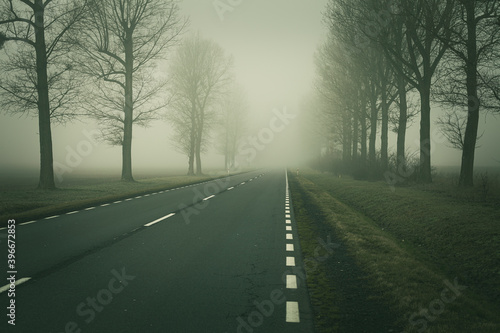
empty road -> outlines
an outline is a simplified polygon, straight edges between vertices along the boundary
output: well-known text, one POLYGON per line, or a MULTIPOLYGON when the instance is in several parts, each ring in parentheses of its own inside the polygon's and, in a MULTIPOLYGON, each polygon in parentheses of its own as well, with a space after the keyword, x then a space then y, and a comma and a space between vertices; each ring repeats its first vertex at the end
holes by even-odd
POLYGON ((7 229, 0 230, 0 268, 4 275, 0 297, 2 312, 1 332, 51 332, 55 333, 102 332, 288 332, 313 332, 312 317, 303 275, 303 266, 293 210, 293 198, 289 196, 285 170, 272 171, 255 171, 195 185, 135 197, 15 226, 15 270, 13 274, 7 265, 7 229), (17 283, 13 296, 7 279, 14 275, 17 283), (15 300, 15 321, 7 308, 15 300))

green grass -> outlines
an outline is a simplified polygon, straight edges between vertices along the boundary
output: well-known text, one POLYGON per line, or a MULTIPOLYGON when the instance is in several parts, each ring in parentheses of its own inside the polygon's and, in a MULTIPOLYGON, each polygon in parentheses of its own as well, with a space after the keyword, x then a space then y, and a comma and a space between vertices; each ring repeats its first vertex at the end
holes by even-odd
POLYGON ((38 190, 25 186, 0 192, 0 226, 5 226, 8 219, 16 219, 17 223, 41 218, 55 214, 59 214, 95 205, 139 195, 204 181, 213 178, 206 176, 173 176, 169 177, 139 179, 135 182, 123 182, 119 180, 107 179, 101 179, 98 183, 92 179, 81 180, 71 185, 54 190, 38 190))
POLYGON ((444 311, 426 321, 430 332, 500 332, 500 323, 496 316, 500 311, 500 207, 485 201, 468 202, 461 195, 446 195, 442 187, 420 186, 391 189, 386 183, 358 181, 347 178, 336 178, 326 174, 301 171, 301 177, 291 177, 292 196, 299 196, 299 188, 311 197, 316 206, 320 208, 325 220, 346 243, 350 253, 367 275, 370 287, 382 294, 393 311, 402 314, 398 324, 405 326, 408 333, 423 327, 422 316, 413 316, 413 325, 410 321, 412 315, 426 308, 434 301, 440 299, 441 292, 446 286, 444 281, 457 279, 458 283, 468 287, 459 297, 445 307, 444 311))

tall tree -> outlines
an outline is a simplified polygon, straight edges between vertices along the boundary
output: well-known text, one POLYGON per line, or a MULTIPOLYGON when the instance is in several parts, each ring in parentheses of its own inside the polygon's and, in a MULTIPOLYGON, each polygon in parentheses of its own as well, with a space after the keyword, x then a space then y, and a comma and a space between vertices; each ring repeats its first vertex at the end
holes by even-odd
MULTIPOLYGON (((431 169, 431 123, 430 119, 431 111, 431 87, 437 67, 448 49, 448 46, 441 41, 450 36, 449 27, 453 16, 454 0, 419 0, 415 1, 403 0, 399 14, 404 17, 406 46, 409 58, 391 49, 389 51, 396 60, 404 65, 404 70, 398 73, 404 76, 409 83, 418 90, 420 97, 421 110, 420 115, 420 181, 425 183, 432 182, 431 169)), ((401 68, 399 66, 395 66, 396 71, 401 68)))
POLYGON ((500 26, 496 24, 500 14, 500 2, 493 0, 456 0, 457 9, 449 29, 449 38, 441 40, 450 48, 450 53, 446 60, 446 65, 442 72, 442 78, 439 92, 435 94, 438 101, 453 107, 462 107, 467 109, 467 114, 465 118, 450 112, 445 119, 440 120, 445 129, 445 134, 452 134, 450 140, 454 146, 462 149, 462 155, 459 185, 464 186, 473 186, 474 159, 478 132, 479 117, 482 99, 485 107, 489 104, 480 95, 486 96, 485 89, 485 82, 481 82, 483 75, 496 57, 495 52, 500 45, 500 26), (465 126, 465 130, 462 134, 462 121, 465 126))
POLYGON ((202 174, 201 156, 206 140, 206 135, 211 125, 211 120, 215 119, 214 115, 215 109, 231 80, 232 58, 226 55, 223 49, 213 41, 202 38, 198 33, 183 41, 171 63, 169 71, 171 78, 171 84, 170 88, 175 101, 172 108, 171 116, 177 135, 181 135, 183 144, 179 147, 188 157, 188 174, 195 174, 194 165, 196 160, 196 174, 202 174))
POLYGON ((163 85, 155 80, 154 70, 158 60, 164 59, 166 51, 177 42, 187 23, 179 14, 179 9, 176 0, 103 0, 95 2, 90 8, 86 19, 80 26, 83 36, 77 35, 73 41, 81 51, 82 57, 79 62, 79 69, 94 81, 94 98, 88 100, 87 112, 104 126, 103 131, 104 137, 110 144, 122 146, 122 172, 121 179, 125 181, 133 181, 132 166, 132 144, 133 124, 145 125, 155 117, 155 113, 164 106, 164 103, 150 103, 162 89, 163 85))
POLYGON ((89 1, 17 0, 3 0, 0 4, 0 38, 0 48, 7 42, 15 42, 20 43, 15 51, 9 55, 10 61, 4 68, 7 72, 0 82, 0 88, 3 92, 2 96, 6 96, 4 106, 11 107, 18 101, 19 112, 36 112, 38 117, 39 140, 40 146, 40 173, 38 189, 55 189, 53 162, 53 153, 51 127, 51 120, 59 114, 59 119, 63 119, 65 115, 62 111, 75 87, 71 84, 67 85, 61 84, 64 80, 70 80, 69 71, 71 66, 62 60, 68 49, 63 45, 62 41, 66 35, 84 15, 89 1))
POLYGON ((244 134, 248 109, 248 105, 243 90, 240 88, 236 88, 228 94, 221 104, 219 114, 220 120, 220 124, 219 128, 220 132, 220 151, 224 154, 225 162, 225 171, 235 167, 237 150, 237 149, 244 134))

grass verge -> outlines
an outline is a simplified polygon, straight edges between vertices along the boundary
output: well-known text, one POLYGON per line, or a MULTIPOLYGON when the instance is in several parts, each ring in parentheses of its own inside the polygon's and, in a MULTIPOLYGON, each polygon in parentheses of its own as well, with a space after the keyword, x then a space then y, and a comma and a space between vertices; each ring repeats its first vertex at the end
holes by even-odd
MULTIPOLYGON (((307 195, 314 206, 300 208, 308 210, 319 210, 323 221, 332 228, 366 278, 367 291, 384 300, 391 312, 400 314, 394 321, 395 327, 402 327, 405 332, 500 332, 498 295, 500 291, 500 256, 498 208, 466 203, 424 190, 412 188, 398 188, 394 192, 384 183, 356 181, 313 172, 302 172, 300 177, 290 176, 290 184, 293 198, 307 195)), ((318 303, 325 308, 321 313, 315 306, 316 316, 330 316, 335 323, 335 308, 328 305, 335 294, 336 281, 328 281, 325 296, 314 281, 308 277, 308 287, 311 292, 312 303, 318 303)), ((311 238, 299 227, 302 247, 307 252, 308 244, 302 245, 303 237, 306 241, 311 238)), ((321 318, 318 326, 328 326, 328 320, 321 318)))

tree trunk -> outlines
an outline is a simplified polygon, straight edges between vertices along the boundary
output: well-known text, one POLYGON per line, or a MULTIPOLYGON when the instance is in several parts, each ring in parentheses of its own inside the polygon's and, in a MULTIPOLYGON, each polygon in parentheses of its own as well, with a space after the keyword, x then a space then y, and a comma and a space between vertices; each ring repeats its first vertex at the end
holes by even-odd
POLYGON ((126 31, 125 48, 125 96, 123 133, 122 154, 122 175, 121 179, 125 181, 134 181, 132 174, 132 138, 133 116, 133 66, 134 62, 133 57, 133 40, 131 31, 126 31))
POLYGON ((399 174, 407 172, 406 171, 405 140, 406 136, 407 118, 407 108, 408 110, 407 101, 406 84, 404 79, 402 76, 398 76, 398 85, 399 103, 400 105, 397 138, 397 150, 396 169, 399 174))
POLYGON ((360 119, 361 125, 361 144, 360 155, 361 163, 363 164, 366 162, 367 158, 367 132, 366 119, 367 121, 366 112, 366 102, 363 106, 362 110, 362 114, 360 119))
POLYGON ((461 169, 459 181, 460 186, 468 187, 473 186, 474 159, 478 128, 479 114, 479 101, 477 97, 477 49, 476 30, 475 5, 475 1, 465 1, 463 2, 467 12, 467 26, 468 30, 467 47, 467 61, 466 66, 467 82, 466 80, 468 99, 468 115, 466 128, 464 138, 464 144, 462 154, 461 169))
POLYGON ((47 57, 45 40, 44 13, 43 4, 41 0, 37 0, 34 7, 35 27, 35 42, 36 62, 37 80, 38 108, 40 155, 40 175, 38 189, 55 189, 54 173, 53 168, 53 153, 51 131, 50 109, 48 85, 47 66, 47 57))
POLYGON ((387 99, 387 94, 386 87, 387 89, 386 79, 384 75, 381 94, 381 113, 382 111, 381 120, 381 164, 382 172, 385 172, 388 168, 388 129, 389 111, 389 107, 387 99))
POLYGON ((352 130, 352 160, 355 164, 357 161, 358 150, 358 146, 359 132, 358 134, 359 128, 359 108, 358 110, 354 110, 352 123, 353 121, 352 130))
POLYGON ((351 159, 351 142, 350 138, 351 134, 351 129, 350 116, 348 112, 344 110, 344 113, 342 117, 343 119, 343 139, 342 137, 343 145, 343 159, 344 163, 345 163, 351 159))
POLYGON ((204 173, 202 173, 201 154, 201 144, 202 136, 202 132, 201 129, 197 135, 196 142, 196 150, 195 154, 196 160, 196 173, 197 175, 201 175, 204 173))
POLYGON ((190 144, 189 150, 188 163, 188 171, 187 175, 194 175, 194 166, 195 146, 196 148, 195 141, 196 126, 195 115, 195 111, 196 113, 194 102, 192 104, 191 119, 190 140, 189 144, 190 144))
POLYGON ((372 168, 375 164, 376 160, 376 139, 377 125, 378 111, 376 103, 377 97, 375 92, 375 88, 372 88, 370 99, 371 108, 370 123, 369 147, 369 161, 372 168))
POLYGON ((426 78, 420 87, 421 107, 420 136, 420 182, 425 183, 432 183, 431 168, 431 151, 430 128, 431 123, 430 118, 431 109, 430 105, 431 83, 431 78, 426 78))

